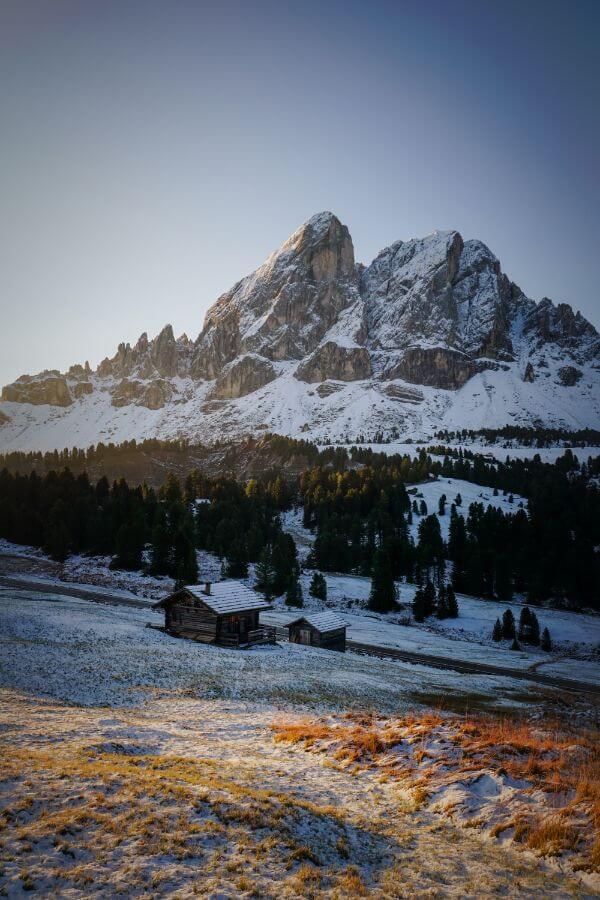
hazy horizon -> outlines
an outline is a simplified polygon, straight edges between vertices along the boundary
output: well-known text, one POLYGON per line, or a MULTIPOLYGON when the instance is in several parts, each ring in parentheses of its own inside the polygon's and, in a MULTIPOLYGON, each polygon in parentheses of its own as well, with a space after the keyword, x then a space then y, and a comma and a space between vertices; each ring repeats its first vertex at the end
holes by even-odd
POLYGON ((120 341, 134 342, 144 330, 152 337, 168 322, 194 339, 201 330, 205 313, 218 296, 256 267, 312 214, 328 208, 349 227, 358 261, 369 262, 385 245, 443 228, 483 240, 498 257, 504 271, 529 297, 570 303, 598 328, 600 316, 596 274, 600 68, 595 44, 600 8, 587 0, 527 4, 431 3, 307 3, 295 11, 270 1, 255 3, 129 2, 82 5, 71 0, 23 0, 3 4, 0 10, 2 149, 0 184, 4 214, 0 230, 0 294, 2 305, 1 385, 23 374, 112 356, 120 341))

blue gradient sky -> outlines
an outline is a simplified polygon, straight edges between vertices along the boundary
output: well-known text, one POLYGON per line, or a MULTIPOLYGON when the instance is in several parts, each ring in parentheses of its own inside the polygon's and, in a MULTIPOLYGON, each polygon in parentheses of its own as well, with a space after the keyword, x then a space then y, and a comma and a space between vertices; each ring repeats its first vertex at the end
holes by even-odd
POLYGON ((331 209, 350 227, 358 260, 367 261, 394 239, 423 235, 437 228, 458 228, 465 238, 481 237, 499 257, 504 270, 532 297, 567 301, 600 326, 598 289, 600 116, 599 2, 441 2, 246 2, 3 0, 0 6, 0 384, 20 374, 113 354, 118 342, 157 332, 166 321, 195 338, 207 307, 236 280, 253 269, 304 220, 321 209, 331 209))

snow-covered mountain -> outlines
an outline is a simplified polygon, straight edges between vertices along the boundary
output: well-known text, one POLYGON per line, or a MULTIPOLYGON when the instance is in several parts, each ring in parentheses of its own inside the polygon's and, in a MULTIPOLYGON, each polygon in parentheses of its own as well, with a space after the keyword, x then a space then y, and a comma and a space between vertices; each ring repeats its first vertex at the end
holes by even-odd
POLYGON ((502 272, 498 260, 480 240, 464 241, 457 231, 436 232, 424 238, 397 242, 382 251, 368 267, 356 263, 350 232, 332 213, 322 212, 301 226, 263 265, 223 294, 207 313, 203 329, 194 342, 184 335, 176 339, 169 324, 151 341, 144 332, 135 345, 122 344, 92 372, 88 364, 72 366, 65 375, 55 370, 21 378, 3 389, 0 410, 0 449, 48 449, 155 436, 207 442, 267 431, 336 441, 376 435, 423 438, 442 428, 500 427, 505 424, 600 428, 600 338, 593 326, 566 304, 530 300, 502 272))

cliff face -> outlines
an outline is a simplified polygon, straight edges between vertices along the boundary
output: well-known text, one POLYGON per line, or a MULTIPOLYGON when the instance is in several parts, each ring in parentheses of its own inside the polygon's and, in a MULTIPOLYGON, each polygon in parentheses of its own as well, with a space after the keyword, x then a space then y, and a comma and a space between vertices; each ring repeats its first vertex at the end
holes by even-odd
MULTIPOLYGON (((569 392, 561 408, 570 410, 564 419, 594 426, 598 419, 597 380, 600 369, 600 339, 594 327, 566 304, 535 303, 507 278, 494 254, 479 240, 464 241, 457 231, 435 232, 425 238, 394 242, 365 267, 356 264, 350 231, 331 212, 313 216, 257 269, 220 297, 207 313, 203 329, 193 342, 185 334, 176 339, 169 324, 151 341, 144 332, 134 346, 121 342, 114 357, 103 360, 94 372, 89 366, 73 365, 65 375, 55 371, 22 377, 2 391, 4 423, 0 434, 7 435, 21 406, 62 406, 72 419, 106 401, 116 410, 139 408, 173 415, 170 421, 157 418, 142 427, 170 432, 180 407, 188 409, 188 418, 178 424, 177 434, 194 434, 220 427, 229 432, 291 423, 302 398, 302 433, 331 426, 334 431, 354 427, 356 398, 349 398, 347 385, 360 392, 360 428, 378 418, 375 412, 383 401, 396 430, 404 407, 404 428, 416 420, 406 406, 434 404, 436 411, 459 408, 447 392, 484 397, 474 386, 483 377, 487 401, 495 400, 494 421, 559 421, 550 402, 551 389, 569 392), (542 401, 511 399, 506 385, 514 377, 522 390, 549 395, 542 401), (440 392, 436 396, 417 391, 410 384, 440 392)), ((104 421, 98 433, 112 434, 109 421, 104 421)), ((141 426, 131 425, 134 437, 141 426)))

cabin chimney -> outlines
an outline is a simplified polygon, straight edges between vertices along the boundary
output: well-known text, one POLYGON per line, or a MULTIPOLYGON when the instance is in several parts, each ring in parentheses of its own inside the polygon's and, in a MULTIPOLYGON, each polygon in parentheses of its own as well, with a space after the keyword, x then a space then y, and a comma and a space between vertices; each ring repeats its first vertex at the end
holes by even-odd
POLYGON ((210 581, 206 581, 204 587, 204 592, 205 594, 210 596, 211 592, 211 583, 210 581))

